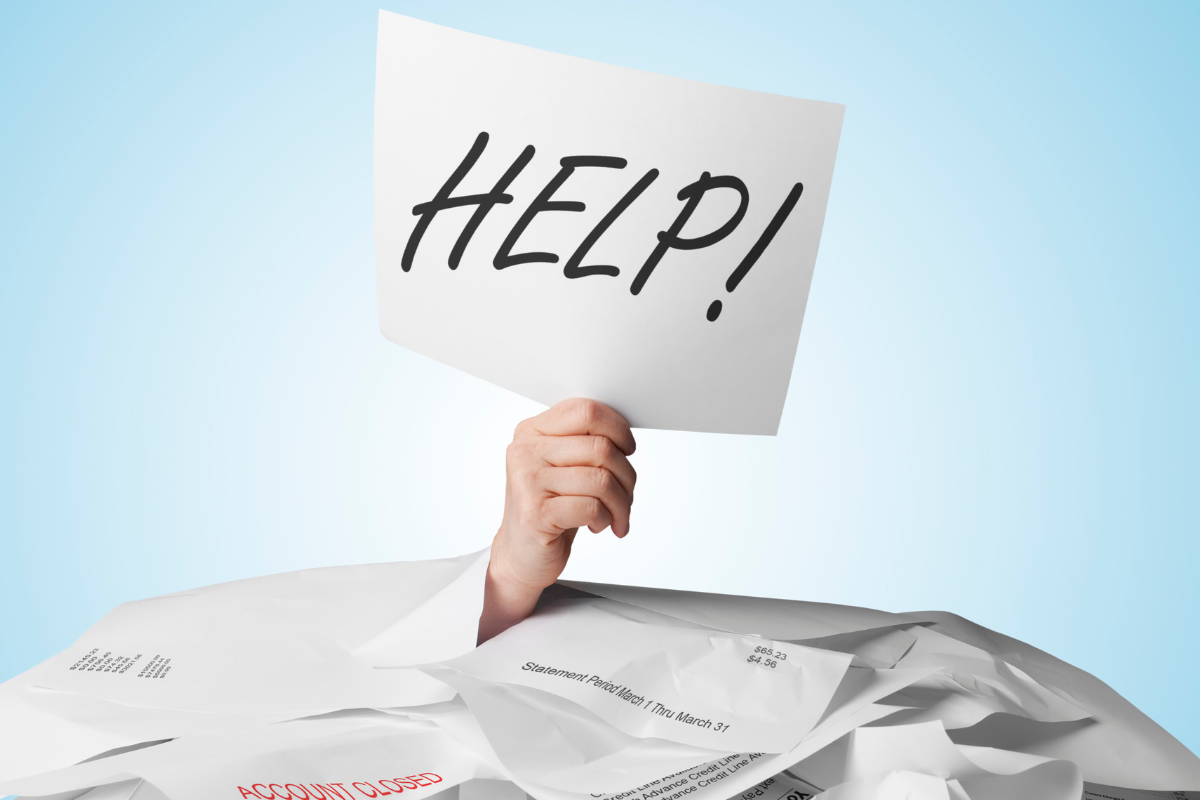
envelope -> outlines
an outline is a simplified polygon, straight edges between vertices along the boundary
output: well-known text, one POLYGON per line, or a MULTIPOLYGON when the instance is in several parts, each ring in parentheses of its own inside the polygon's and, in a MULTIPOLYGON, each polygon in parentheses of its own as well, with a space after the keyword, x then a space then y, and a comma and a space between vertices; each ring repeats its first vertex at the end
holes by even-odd
POLYGON ((378 800, 400 794, 419 800, 470 779, 499 777, 494 770, 431 723, 376 711, 348 711, 252 728, 197 734, 0 785, 0 792, 44 796, 142 780, 173 800, 209 800, 216 797, 239 797, 245 800, 378 800))
POLYGON ((906 632, 914 638, 914 644, 896 664, 902 668, 935 667, 935 671, 899 692, 889 701, 923 711, 906 715, 905 720, 912 723, 937 719, 947 728, 968 727, 995 713, 1005 713, 1043 722, 1072 722, 1089 718, 1089 711, 1044 687, 1019 668, 986 651, 924 627, 917 626, 906 632))
POLYGON ((724 752, 784 752, 795 746, 820 719, 852 660, 847 654, 729 633, 646 624, 585 600, 562 600, 540 609, 535 615, 472 651, 441 665, 489 681, 527 686, 562 696, 592 711, 613 726, 633 736, 659 738, 724 752))
POLYGON ((549 589, 534 616, 476 650, 475 642, 487 553, 431 562, 332 568, 239 582, 126 605, 85 634, 72 649, 0 687, 0 791, 63 800, 173 800, 201 792, 216 800, 393 800, 384 791, 450 800, 483 800, 486 792, 548 800, 730 800, 794 800, 816 788, 840 797, 1056 797, 1074 792, 1079 773, 1102 796, 1143 800, 1146 792, 1200 785, 1197 758, 1094 677, 1016 641, 938 611, 907 615, 830 605, 585 584, 549 589), (373 777, 375 763, 407 763, 411 756, 444 766, 373 777), (255 769, 293 774, 266 793, 244 783, 255 769), (294 647, 294 672, 272 683, 271 669, 282 670, 286 644, 294 647), (259 633, 273 648, 260 660, 242 646, 259 633), (246 653, 241 672, 214 662, 220 652, 246 653), (382 782, 423 775, 437 775, 396 792, 382 782))
POLYGON ((903 616, 924 622, 929 630, 945 635, 1003 659, 1055 694, 1089 712, 1089 719, 1055 724, 1044 723, 1007 714, 990 715, 972 727, 950 732, 953 739, 962 744, 985 745, 1071 761, 1079 765, 1087 781, 1110 786, 1165 791, 1200 788, 1200 758, 1100 679, 1023 642, 988 629, 951 613, 926 611, 903 616))
POLYGON ((475 647, 489 551, 449 559, 316 569, 255 578, 124 604, 105 617, 65 651, 0 687, 0 706, 8 723, 0 728, 0 781, 64 766, 115 748, 194 733, 259 725, 346 708, 406 706, 442 701, 454 696, 451 688, 409 666, 452 657, 475 647))
MULTIPOLYGON (((771 776, 866 719, 878 719, 900 710, 893 706, 874 706, 874 702, 933 672, 931 668, 879 670, 847 666, 832 695, 825 702, 817 726, 801 745, 777 756, 733 751, 727 741, 716 740, 723 751, 683 744, 676 730, 660 738, 639 725, 621 729, 602 717, 596 702, 613 700, 605 691, 572 694, 555 688, 569 676, 535 672, 522 684, 520 674, 531 670, 504 671, 496 669, 515 653, 530 653, 529 647, 552 647, 562 659, 573 653, 582 663, 594 667, 617 651, 628 657, 632 650, 671 651, 674 636, 705 645, 714 634, 719 638, 747 638, 756 649, 771 649, 758 637, 736 637, 643 608, 583 594, 555 592, 534 617, 472 653, 429 672, 454 686, 471 711, 471 723, 480 728, 474 742, 485 742, 486 757, 493 759, 534 796, 618 795, 636 785, 652 786, 664 777, 700 765, 720 765, 695 780, 705 784, 694 788, 725 797, 771 776), (569 632, 556 627, 560 619, 588 635, 581 651, 569 632), (746 766, 724 770, 726 758, 746 766)), ((630 681, 648 681, 681 674, 649 660, 630 672, 630 681)), ((841 666, 850 661, 844 653, 825 653, 841 666)))
POLYGON ((927 674, 927 670, 878 670, 850 668, 817 726, 798 746, 783 754, 714 752, 656 738, 640 738, 619 731, 582 706, 551 693, 518 685, 489 682, 451 669, 434 673, 456 687, 471 712, 470 725, 478 727, 478 734, 468 733, 459 740, 474 741, 476 752, 502 766, 513 780, 536 797, 565 799, 613 795, 618 797, 638 786, 656 788, 669 775, 684 788, 723 799, 773 775, 858 726, 896 713, 898 708, 873 703, 927 674), (690 768, 697 777, 685 780, 690 768))
POLYGON ((67 650, 26 674, 29 684, 101 698, 128 706, 230 713, 280 713, 309 714, 341 708, 412 705, 446 699, 445 687, 416 671, 376 670, 376 666, 401 667, 436 661, 471 649, 475 645, 488 552, 453 559, 308 570, 239 581, 122 605, 98 623, 67 650))
POLYGON ((122 705, 87 695, 42 688, 27 682, 27 673, 0 685, 0 778, 0 782, 63 767, 110 752, 188 734, 261 725, 293 718, 295 714, 233 714, 142 708, 122 705))
MULTIPOLYGON (((486 749, 474 745, 477 755, 498 765, 510 778, 583 795, 616 792, 729 754, 656 738, 641 738, 624 733, 585 708, 548 692, 517 685, 492 683, 464 673, 447 670, 435 672, 456 689, 481 737, 488 743, 486 749)), ((441 716, 433 718, 440 726, 462 730, 461 723, 441 716)), ((470 734, 459 733, 457 739, 471 743, 470 734)))
POLYGON ((559 584, 585 593, 608 598, 714 629, 777 640, 796 642, 863 631, 910 626, 921 620, 877 610, 825 603, 694 592, 566 580, 559 584))
POLYGON ((1069 762, 987 748, 961 747, 952 742, 938 721, 918 724, 860 728, 792 767, 788 772, 815 786, 829 788, 821 797, 825 800, 876 800, 880 798, 968 798, 972 800, 1078 800, 1084 787, 1078 767, 1069 762))
POLYGON ((727 800, 775 775, 786 766, 821 749, 850 730, 882 719, 896 712, 895 707, 870 704, 843 718, 835 724, 825 723, 814 730, 807 739, 787 754, 740 753, 727 755, 715 760, 666 774, 645 783, 616 792, 597 794, 563 790, 525 780, 514 774, 513 781, 538 800, 645 800, 685 796, 691 800, 727 800))
MULTIPOLYGON (((1093 676, 1042 651, 947 612, 927 611, 901 614, 826 604, 569 581, 562 583, 575 591, 607 597, 678 619, 681 623, 747 633, 756 632, 813 646, 845 645, 856 636, 902 631, 916 638, 919 630, 934 632, 958 641, 1005 663, 1014 677, 1018 672, 1045 692, 1034 691, 1041 699, 1022 710, 1000 710, 997 694, 974 693, 956 681, 927 680, 912 690, 883 701, 904 707, 894 716, 914 723, 944 713, 948 725, 961 728, 951 732, 953 740, 966 744, 990 745, 1077 763, 1087 779, 1097 785, 1171 791, 1200 786, 1200 759, 1111 688, 1093 676), (1047 700, 1045 716, 1035 711, 1041 700, 1047 700), (1045 698, 1053 694, 1065 702, 1063 706, 1045 698), (935 690, 921 697, 923 685, 935 690)), ((974 680, 969 665, 959 673, 969 686, 974 680)), ((894 646, 883 658, 872 663, 883 664, 900 649, 894 646)), ((857 665, 872 655, 855 655, 857 665)), ((950 660, 942 663, 953 672, 950 660)))

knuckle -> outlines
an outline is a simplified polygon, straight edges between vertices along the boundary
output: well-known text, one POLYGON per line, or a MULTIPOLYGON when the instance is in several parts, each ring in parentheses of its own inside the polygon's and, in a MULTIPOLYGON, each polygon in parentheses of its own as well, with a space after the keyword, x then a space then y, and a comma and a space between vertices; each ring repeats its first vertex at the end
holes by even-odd
POLYGON ((543 495, 542 485, 539 481, 539 472, 535 469, 519 469, 511 474, 509 482, 509 489, 512 494, 525 501, 530 502, 543 495))
POLYGON ((516 518, 523 530, 535 530, 538 526, 540 515, 535 504, 527 503, 520 503, 517 508, 516 518))
POLYGON ((593 450, 596 456, 603 462, 607 462, 613 455, 615 448, 613 444, 607 437, 601 436, 595 436, 593 439, 593 450))
POLYGON ((549 481, 549 473, 555 468, 541 466, 529 469, 527 479, 530 484, 541 487, 546 486, 549 481))
POLYGON ((527 508, 528 520, 533 528, 540 528, 543 522, 553 523, 555 517, 553 508, 550 503, 551 498, 541 498, 540 500, 530 503, 527 508))
POLYGON ((528 445, 521 441, 513 441, 506 447, 506 464, 511 467, 523 461, 528 451, 528 445))
POLYGON ((589 399, 577 399, 575 407, 575 411, 582 423, 590 427, 594 423, 599 420, 602 415, 602 406, 596 401, 589 399))
POLYGON ((593 497, 590 497, 585 499, 584 508, 584 513, 588 519, 598 520, 602 514, 603 506, 599 500, 593 497))
POLYGON ((613 483, 613 476, 607 469, 597 469, 593 476, 593 478, 596 490, 601 493, 607 493, 612 489, 613 483))

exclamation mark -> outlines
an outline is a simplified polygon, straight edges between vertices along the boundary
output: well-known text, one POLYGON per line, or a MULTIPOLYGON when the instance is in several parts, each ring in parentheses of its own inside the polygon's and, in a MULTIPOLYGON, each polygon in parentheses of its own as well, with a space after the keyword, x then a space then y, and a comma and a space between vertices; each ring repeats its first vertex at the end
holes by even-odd
MULTIPOLYGON (((786 198, 754 245, 726 281, 726 290, 731 293, 748 273, 773 239, 788 217, 801 196, 803 189, 802 183, 795 183, 786 198)), ((706 318, 710 321, 716 321, 722 310, 722 301, 718 299, 712 302, 706 311, 706 318)))

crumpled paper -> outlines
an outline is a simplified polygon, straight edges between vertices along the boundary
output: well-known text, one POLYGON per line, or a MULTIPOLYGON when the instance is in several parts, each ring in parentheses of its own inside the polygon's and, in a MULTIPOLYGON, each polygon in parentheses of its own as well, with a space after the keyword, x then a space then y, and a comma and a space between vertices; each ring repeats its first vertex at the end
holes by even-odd
POLYGON ((474 648, 488 551, 453 559, 311 570, 229 583, 123 605, 57 656, 0 686, 0 794, 72 800, 377 800, 400 794, 449 800, 769 800, 915 798, 990 800, 997 798, 1148 800, 1160 796, 1200 798, 1200 760, 1101 681, 1034 648, 944 612, 900 614, 825 604, 568 582, 548 589, 532 618, 474 648))

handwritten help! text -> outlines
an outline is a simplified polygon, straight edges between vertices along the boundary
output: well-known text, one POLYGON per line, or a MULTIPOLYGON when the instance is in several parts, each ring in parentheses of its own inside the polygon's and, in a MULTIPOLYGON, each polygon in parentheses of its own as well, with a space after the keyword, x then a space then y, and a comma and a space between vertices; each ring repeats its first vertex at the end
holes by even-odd
MULTIPOLYGON (((704 171, 698 179, 680 189, 676 197, 685 203, 669 226, 657 233, 657 241, 630 284, 630 293, 638 295, 668 250, 696 250, 712 246, 729 236, 739 225, 747 212, 750 194, 745 182, 733 175, 713 175, 704 171), (681 232, 708 192, 724 189, 738 193, 738 209, 721 226, 699 236, 683 237, 681 232)), ((452 208, 476 207, 448 255, 447 264, 451 270, 456 270, 475 232, 495 205, 513 203, 514 197, 505 191, 534 157, 535 147, 528 144, 486 194, 454 195, 455 190, 483 153, 489 140, 488 132, 480 132, 465 157, 431 200, 414 205, 411 213, 419 218, 407 241, 400 264, 404 272, 411 271, 421 240, 438 213, 452 208)), ((583 202, 553 198, 577 169, 625 169, 627 159, 611 156, 577 155, 560 158, 560 169, 528 205, 498 249, 492 262, 497 271, 528 263, 558 263, 561 255, 548 252, 514 252, 522 234, 538 214, 551 211, 582 212, 586 207, 583 202)), ((563 275, 570 280, 597 275, 618 277, 622 270, 616 265, 583 264, 590 250, 611 226, 660 175, 653 167, 640 177, 580 242, 563 266, 563 275)), ((764 230, 727 278, 724 288, 732 293, 762 255, 801 198, 803 184, 795 183, 764 230)), ((722 301, 714 300, 705 312, 708 321, 715 321, 722 311, 722 301)))

